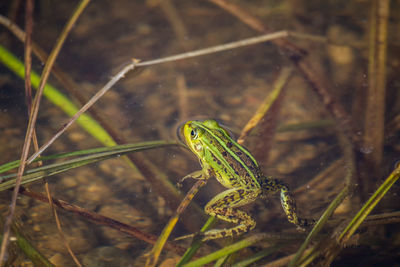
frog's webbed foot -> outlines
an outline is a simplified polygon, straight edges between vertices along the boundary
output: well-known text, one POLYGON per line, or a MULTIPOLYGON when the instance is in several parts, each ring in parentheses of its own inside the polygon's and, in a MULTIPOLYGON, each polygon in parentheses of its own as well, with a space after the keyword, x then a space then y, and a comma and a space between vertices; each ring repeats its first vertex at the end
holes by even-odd
POLYGON ((189 178, 196 179, 205 179, 204 174, 202 170, 197 170, 199 171, 195 171, 185 176, 179 181, 178 181, 176 185, 180 188, 180 186, 181 188, 184 181, 185 180, 189 178))
POLYGON ((297 228, 303 231, 305 231, 305 229, 315 225, 317 221, 317 220, 309 218, 298 218, 297 228))
POLYGON ((297 222, 295 221, 289 221, 293 223, 298 227, 296 227, 297 231, 302 232, 306 232, 308 229, 316 224, 317 220, 308 218, 297 218, 297 222))
POLYGON ((262 181, 262 187, 265 193, 271 192, 275 192, 280 191, 281 201, 282 207, 289 221, 290 222, 296 225, 298 230, 305 231, 309 227, 315 224, 317 222, 313 219, 299 218, 297 212, 296 203, 287 185, 281 181, 278 180, 271 177, 265 177, 265 180, 262 181))

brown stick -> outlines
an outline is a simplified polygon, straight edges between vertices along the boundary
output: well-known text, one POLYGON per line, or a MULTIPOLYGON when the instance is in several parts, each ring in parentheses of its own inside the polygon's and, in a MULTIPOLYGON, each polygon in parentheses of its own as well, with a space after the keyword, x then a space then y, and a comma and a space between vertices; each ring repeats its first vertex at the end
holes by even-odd
MULTIPOLYGON (((110 218, 85 209, 81 207, 59 199, 53 198, 52 199, 53 204, 59 208, 71 212, 99 225, 107 226, 151 244, 155 244, 157 237, 153 235, 144 232, 134 227, 110 218)), ((35 192, 26 190, 21 188, 20 193, 45 203, 49 203, 48 199, 45 195, 35 192)), ((167 242, 165 246, 166 249, 173 251, 179 254, 183 254, 185 250, 184 248, 171 242, 167 242)))
MULTIPOLYGON (((368 78, 368 84, 366 104, 365 114, 363 144, 363 149, 365 152, 365 157, 366 165, 370 167, 372 175, 376 176, 380 176, 379 170, 382 160, 384 137, 384 122, 385 100, 386 74, 386 61, 387 39, 387 30, 389 11, 389 0, 372 1, 370 25, 369 55, 368 78)), ((365 188, 368 192, 371 188, 365 188)))

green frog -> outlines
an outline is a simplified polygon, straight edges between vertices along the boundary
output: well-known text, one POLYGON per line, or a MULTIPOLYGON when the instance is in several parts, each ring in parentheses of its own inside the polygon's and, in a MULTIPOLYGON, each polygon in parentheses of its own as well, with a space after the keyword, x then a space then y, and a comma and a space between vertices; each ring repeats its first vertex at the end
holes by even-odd
POLYGON ((296 204, 286 184, 278 180, 271 177, 264 176, 257 162, 247 149, 237 143, 217 121, 210 119, 202 121, 189 121, 184 124, 180 130, 190 150, 198 157, 202 170, 195 175, 186 176, 198 179, 207 179, 214 176, 227 190, 217 195, 205 205, 205 212, 209 215, 237 225, 228 229, 214 229, 202 233, 202 241, 238 235, 253 229, 256 224, 255 220, 251 217, 247 213, 235 208, 245 205, 254 201, 258 198, 271 192, 280 192, 281 202, 284 211, 289 221, 301 228, 311 225, 313 222, 306 219, 299 218, 296 211, 296 204))

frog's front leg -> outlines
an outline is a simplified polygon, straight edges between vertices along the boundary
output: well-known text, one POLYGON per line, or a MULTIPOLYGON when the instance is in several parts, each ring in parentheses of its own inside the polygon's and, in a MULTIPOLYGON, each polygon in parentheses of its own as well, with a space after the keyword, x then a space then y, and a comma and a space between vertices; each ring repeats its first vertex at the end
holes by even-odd
POLYGON ((205 212, 210 215, 218 218, 222 220, 237 224, 237 226, 227 229, 215 229, 205 232, 204 235, 203 241, 213 239, 237 235, 248 231, 254 228, 256 224, 254 220, 246 213, 240 210, 234 208, 242 206, 255 200, 261 194, 261 190, 259 189, 250 190, 241 188, 232 188, 221 193, 216 196, 210 201, 209 201, 205 207, 205 212))
POLYGON ((189 178, 196 179, 208 179, 208 178, 207 174, 206 176, 203 170, 197 170, 199 171, 195 171, 185 176, 178 181, 177 184, 178 187, 182 187, 182 183, 185 182, 183 181, 189 178))

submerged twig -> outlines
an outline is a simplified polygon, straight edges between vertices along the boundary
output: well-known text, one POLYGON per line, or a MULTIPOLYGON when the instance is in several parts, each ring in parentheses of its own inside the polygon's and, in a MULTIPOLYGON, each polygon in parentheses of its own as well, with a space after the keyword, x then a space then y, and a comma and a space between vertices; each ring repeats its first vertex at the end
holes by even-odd
MULTIPOLYGON (((243 9, 239 7, 239 6, 225 0, 208 0, 211 2, 220 7, 229 13, 233 15, 250 27, 255 30, 262 33, 267 33, 271 31, 266 25, 243 9)), ((300 59, 308 53, 303 49, 298 47, 287 40, 283 39, 277 39, 272 41, 275 44, 284 49, 288 56, 293 57, 293 59, 300 59)))
POLYGON ((224 44, 202 49, 192 51, 180 54, 170 56, 153 60, 144 61, 136 64, 138 67, 158 64, 190 58, 219 52, 246 46, 264 42, 269 41, 280 38, 287 37, 290 33, 287 31, 280 31, 272 33, 266 34, 251 38, 244 39, 242 40, 224 44))
POLYGON ((46 196, 48 200, 49 205, 53 215, 60 238, 67 250, 69 254, 77 266, 82 267, 82 265, 76 256, 71 247, 62 229, 61 223, 56 209, 53 203, 48 182, 46 180, 45 182, 45 186, 46 196))
MULTIPOLYGON (((53 204, 62 209, 71 212, 80 216, 99 225, 106 226, 117 230, 121 232, 129 235, 151 244, 155 244, 157 237, 153 235, 143 232, 138 229, 134 227, 118 221, 106 216, 101 215, 91 211, 89 211, 81 207, 56 198, 52 198, 53 204)), ((24 190, 19 193, 31 197, 42 202, 48 203, 48 199, 45 195, 31 191, 24 190)), ((165 248, 173 251, 180 254, 184 252, 184 248, 171 242, 166 242, 165 248)))
POLYGON ((291 73, 292 73, 292 68, 283 68, 278 78, 274 83, 273 87, 273 91, 265 98, 263 102, 259 107, 255 114, 253 116, 248 122, 245 126, 240 135, 237 141, 239 144, 243 144, 244 140, 248 135, 251 130, 257 125, 259 124, 262 119, 265 119, 265 116, 274 104, 280 95, 284 87, 287 83, 291 73))
POLYGON ((400 211, 395 211, 397 212, 385 213, 383 214, 369 215, 360 226, 361 227, 367 227, 377 225, 387 224, 394 223, 399 223, 400 221, 400 211))

